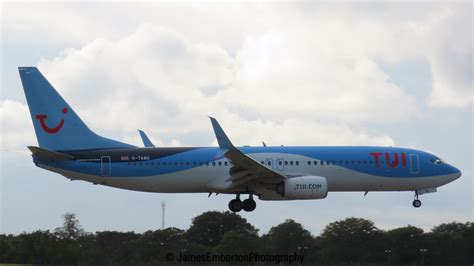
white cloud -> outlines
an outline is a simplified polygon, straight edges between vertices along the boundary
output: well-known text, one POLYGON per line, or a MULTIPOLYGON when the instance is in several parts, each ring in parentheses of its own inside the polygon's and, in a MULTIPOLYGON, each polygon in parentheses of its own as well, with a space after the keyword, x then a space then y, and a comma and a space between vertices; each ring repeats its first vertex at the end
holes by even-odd
POLYGON ((395 120, 410 112, 416 112, 415 100, 396 86, 387 82, 387 77, 372 60, 365 57, 354 59, 337 58, 347 63, 344 68, 311 49, 310 45, 302 45, 289 36, 279 33, 269 33, 257 38, 249 38, 235 57, 231 57, 225 50, 213 44, 191 42, 183 35, 169 29, 145 24, 138 28, 136 32, 117 41, 105 40, 96 40, 78 50, 70 50, 57 58, 40 62, 39 67, 52 82, 72 103, 92 126, 103 131, 117 130, 128 136, 136 136, 135 128, 156 128, 151 133, 170 138, 174 134, 211 131, 209 127, 202 127, 206 115, 214 115, 227 123, 242 143, 258 143, 257 136, 246 132, 267 131, 258 137, 284 144, 298 143, 329 144, 356 144, 393 145, 393 140, 386 136, 373 136, 356 132, 350 127, 351 123, 372 120, 395 120), (385 108, 391 103, 405 104, 404 110, 385 108), (271 136, 277 131, 286 133, 276 136, 271 136), (300 134, 314 130, 315 134, 300 134), (95 97, 83 97, 92 93, 95 97), (333 138, 337 131, 338 138, 333 138))
POLYGON ((6 99, 0 101, 0 118, 1 124, 0 147, 4 150, 14 151, 18 149, 26 151, 26 145, 36 145, 34 131, 27 106, 19 102, 6 99))
MULTIPOLYGON (((87 13, 88 5, 79 5, 77 11, 57 5, 51 5, 51 11, 70 15, 69 25, 76 30, 74 40, 85 45, 64 50, 52 59, 44 59, 39 63, 39 67, 92 128, 111 137, 136 141, 136 128, 148 128, 150 135, 160 136, 159 143, 166 146, 187 134, 211 134, 205 116, 212 115, 229 125, 227 130, 233 132, 240 143, 255 144, 261 138, 283 144, 356 144, 393 145, 394 141, 389 137, 360 128, 361 123, 379 124, 392 123, 420 115, 419 104, 428 100, 432 107, 463 107, 472 104, 472 81, 470 59, 472 55, 472 38, 466 37, 473 27, 460 27, 469 16, 462 5, 420 5, 410 6, 411 13, 397 5, 384 5, 374 9, 351 5, 261 5, 205 5, 174 7, 163 5, 152 5, 153 13, 164 14, 151 16, 144 6, 136 5, 122 19, 138 26, 134 31, 115 29, 108 23, 102 23, 96 13, 87 13), (432 93, 429 99, 417 99, 406 89, 389 82, 389 75, 378 66, 377 61, 398 62, 409 56, 422 56, 430 62, 433 79, 432 93), (169 11, 183 10, 180 15, 188 14, 190 24, 201 23, 209 29, 215 28, 216 34, 206 34, 200 30, 196 31, 170 18, 169 11), (259 13, 263 19, 251 20, 235 10, 259 13), (212 19, 201 19, 217 13, 222 21, 218 26, 212 19), (79 25, 85 20, 89 21, 89 32, 79 25), (285 137, 270 134, 276 130, 285 133, 285 137), (137 19, 139 14, 150 23, 142 23, 137 19), (382 9, 388 16, 379 16, 382 9), (262 134, 247 134, 259 130, 262 134), (300 134, 314 131, 318 134, 300 134)), ((6 29, 17 29, 19 37, 33 33, 25 26, 36 23, 47 32, 44 36, 69 36, 62 27, 44 27, 55 22, 44 19, 50 10, 41 5, 35 5, 25 13, 19 11, 22 6, 9 5, 6 29), (19 17, 18 23, 11 23, 13 17, 19 17)), ((110 10, 122 14, 125 6, 110 10)))
MULTIPOLYGON (((377 92, 388 88, 378 88, 379 83, 364 83, 347 74, 356 74, 355 64, 374 64, 378 60, 398 62, 409 56, 425 57, 430 64, 433 78, 432 92, 429 99, 423 99, 433 107, 462 108, 472 104, 474 95, 472 88, 472 7, 470 3, 419 3, 381 4, 367 5, 352 3, 331 5, 325 4, 245 3, 168 5, 161 3, 111 5, 107 4, 100 5, 87 3, 66 5, 58 4, 9 4, 3 20, 6 34, 15 34, 14 40, 27 42, 36 39, 39 43, 57 42, 83 49, 102 38, 111 43, 119 43, 140 49, 140 43, 144 44, 145 53, 150 52, 150 47, 155 47, 148 60, 138 56, 133 65, 142 70, 137 74, 147 74, 147 79, 139 78, 143 82, 152 82, 156 79, 144 72, 143 68, 175 75, 170 77, 175 83, 179 78, 183 84, 189 84, 187 68, 189 62, 181 61, 207 52, 200 51, 199 44, 212 44, 212 53, 216 52, 215 48, 226 50, 232 57, 237 54, 242 58, 247 57, 244 74, 258 75, 266 64, 280 76, 273 83, 292 76, 294 85, 300 82, 308 86, 326 86, 323 82, 360 90, 358 86, 372 86, 377 92), (144 21, 168 31, 169 40, 191 42, 193 49, 186 51, 190 57, 174 58, 179 49, 174 43, 154 42, 138 31, 133 33, 144 21), (297 72, 299 67, 311 67, 313 76, 308 79, 308 68, 299 75, 276 71, 289 69, 297 72), (176 64, 165 62, 166 69, 154 69, 159 61, 174 59, 176 64), (254 48, 254 51, 244 51, 245 47, 254 48), (177 66, 183 71, 174 71, 177 66), (171 53, 169 57, 162 52, 171 53), (320 84, 309 84, 316 81, 320 84)), ((214 67, 210 68, 193 68, 193 73, 207 73, 193 77, 205 83, 210 76, 209 71, 220 69, 221 82, 227 80, 226 68, 214 67)), ((398 101, 408 97, 402 88, 388 89, 398 101)), ((116 54, 117 62, 128 63, 120 60, 142 52, 129 50, 130 53, 116 54)), ((413 98, 403 104, 411 109, 405 111, 412 115, 416 110, 413 98)), ((373 109, 361 107, 363 112, 380 113, 373 109)), ((374 79, 383 80, 381 73, 375 73, 374 79)), ((360 117, 358 108, 351 115, 360 117)), ((206 90, 214 92, 217 88, 210 86, 206 90)), ((220 54, 219 60, 229 56, 220 54)), ((348 98, 353 99, 353 95, 346 94, 348 98)), ((343 90, 332 93, 342 94, 343 90)), ((83 60, 96 60, 92 57, 83 60)), ((382 107, 386 102, 380 101, 382 107)))

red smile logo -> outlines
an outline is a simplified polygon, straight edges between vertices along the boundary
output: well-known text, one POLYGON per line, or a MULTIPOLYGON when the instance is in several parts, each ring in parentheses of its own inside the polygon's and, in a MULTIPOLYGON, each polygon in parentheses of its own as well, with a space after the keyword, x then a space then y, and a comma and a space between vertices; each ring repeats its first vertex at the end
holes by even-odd
MULTIPOLYGON (((47 119, 47 115, 45 115, 39 114, 41 115, 36 115, 36 119, 38 119, 43 130, 48 133, 50 134, 54 134, 58 132, 63 127, 64 123, 64 119, 61 119, 59 123, 54 127, 51 128, 46 125, 45 119, 47 119)), ((67 114, 68 110, 67 108, 63 108, 62 111, 63 114, 67 114)))

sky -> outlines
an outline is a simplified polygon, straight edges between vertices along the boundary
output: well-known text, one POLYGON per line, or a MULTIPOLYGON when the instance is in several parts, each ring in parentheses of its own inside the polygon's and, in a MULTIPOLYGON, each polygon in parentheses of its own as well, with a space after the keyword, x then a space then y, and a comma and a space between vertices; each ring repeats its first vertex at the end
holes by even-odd
POLYGON ((369 194, 332 192, 323 200, 270 202, 258 200, 256 212, 239 213, 263 233, 287 219, 294 219, 317 236, 328 223, 348 217, 359 217, 371 220, 380 228, 386 230, 410 224, 428 230, 441 223, 473 221, 473 42, 473 2, 439 3, 340 3, 336 4, 300 2, 290 3, 263 2, 251 3, 59 3, 25 3, 1 2, 1 89, 0 108, 1 126, 0 233, 17 233, 53 229, 61 225, 61 215, 67 212, 75 213, 86 231, 114 230, 142 232, 161 228, 161 201, 166 203, 166 226, 188 229, 193 217, 210 210, 226 211, 231 195, 208 196, 204 194, 165 194, 128 191, 68 179, 34 166, 26 146, 37 144, 18 73, 17 66, 37 66, 89 126, 99 134, 139 146, 143 146, 136 129, 144 129, 156 146, 218 146, 207 116, 215 116, 236 145, 295 145, 375 145, 408 147, 432 152, 463 171, 461 178, 438 189, 437 193, 422 195, 423 206, 418 209, 412 208, 413 192, 374 192, 369 194))

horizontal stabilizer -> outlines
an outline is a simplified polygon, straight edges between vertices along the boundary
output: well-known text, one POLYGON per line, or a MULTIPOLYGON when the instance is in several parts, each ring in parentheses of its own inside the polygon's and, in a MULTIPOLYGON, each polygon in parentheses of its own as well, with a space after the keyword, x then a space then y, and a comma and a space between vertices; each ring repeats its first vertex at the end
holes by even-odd
POLYGON ((70 155, 58 152, 45 149, 38 147, 32 146, 28 146, 28 148, 33 154, 39 157, 44 159, 59 160, 74 160, 74 157, 70 155))

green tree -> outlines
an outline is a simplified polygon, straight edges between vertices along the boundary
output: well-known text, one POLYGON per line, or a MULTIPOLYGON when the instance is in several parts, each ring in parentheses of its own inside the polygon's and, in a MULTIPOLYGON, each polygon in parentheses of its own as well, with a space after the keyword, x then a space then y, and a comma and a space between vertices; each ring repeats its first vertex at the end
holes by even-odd
POLYGON ((131 264, 135 265, 143 263, 153 265, 161 265, 166 262, 165 257, 168 252, 170 252, 176 255, 180 252, 185 253, 188 251, 188 244, 184 236, 185 231, 177 228, 165 228, 167 229, 152 231, 146 231, 130 243, 130 247, 133 253, 131 264))
POLYGON ((247 254, 251 252, 255 252, 259 249, 260 245, 260 239, 257 235, 253 234, 243 233, 230 231, 225 233, 220 243, 216 248, 216 251, 225 253, 230 254, 234 253, 241 254, 247 254))
POLYGON ((133 232, 126 232, 106 231, 101 232, 96 232, 96 247, 99 249, 101 253, 105 254, 105 261, 103 261, 99 264, 106 265, 121 265, 130 263, 131 257, 130 246, 131 242, 139 238, 139 235, 133 232))
POLYGON ((426 248, 426 239, 423 230, 420 228, 412 226, 407 226, 387 231, 385 235, 388 243, 392 252, 392 259, 393 263, 398 264, 415 264, 420 258, 420 248, 426 248))
POLYGON ((55 234, 58 238, 57 240, 58 248, 54 258, 53 264, 59 264, 63 265, 72 264, 76 264, 80 257, 82 253, 82 248, 78 240, 87 234, 82 228, 79 221, 74 213, 65 213, 63 216, 63 226, 55 228, 55 234))
POLYGON ((427 243, 426 247, 428 250, 426 257, 427 264, 432 265, 474 265, 474 255, 472 251, 474 248, 474 223, 470 222, 464 223, 451 222, 453 223, 445 223, 434 227, 431 232, 426 235, 427 243))
MULTIPOLYGON (((0 253, 6 253, 4 255, 0 255, 0 257, 4 257, 4 259, 0 261, 6 261, 14 263, 22 263, 45 264, 53 262, 55 253, 57 252, 56 236, 48 231, 39 230, 29 233, 23 233, 15 237, 11 236, 7 238, 9 243, 2 244, 7 248, 1 251, 0 253)), ((2 238, 5 242, 6 238, 2 238)))
POLYGON ((312 237, 309 231, 304 228, 300 223, 298 223, 291 219, 287 219, 286 221, 278 225, 271 228, 268 233, 262 236, 262 238, 265 244, 265 251, 275 254, 287 254, 291 253, 306 254, 312 248, 314 239, 312 237))
POLYGON ((74 240, 78 239, 80 236, 84 234, 84 231, 74 213, 65 213, 63 216, 63 226, 56 228, 55 231, 58 236, 63 239, 74 240))
POLYGON ((347 263, 352 264, 356 262, 364 262, 364 263, 376 261, 380 259, 375 254, 379 254, 383 253, 383 247, 376 244, 380 238, 380 230, 376 228, 372 221, 360 218, 351 217, 344 220, 334 222, 327 225, 323 231, 319 240, 320 241, 321 253, 322 255, 332 261, 340 263, 347 263))
POLYGON ((444 223, 434 227, 431 231, 433 233, 438 234, 442 233, 455 234, 462 235, 466 234, 467 236, 470 232, 470 229, 472 229, 474 223, 470 222, 464 223, 452 222, 450 223, 444 223))
POLYGON ((217 246, 220 242, 224 234, 231 231, 252 235, 257 235, 258 231, 254 226, 247 222, 247 220, 236 214, 228 211, 224 212, 212 211, 208 211, 194 218, 191 225, 186 234, 186 238, 193 243, 204 246, 213 247, 217 246))

